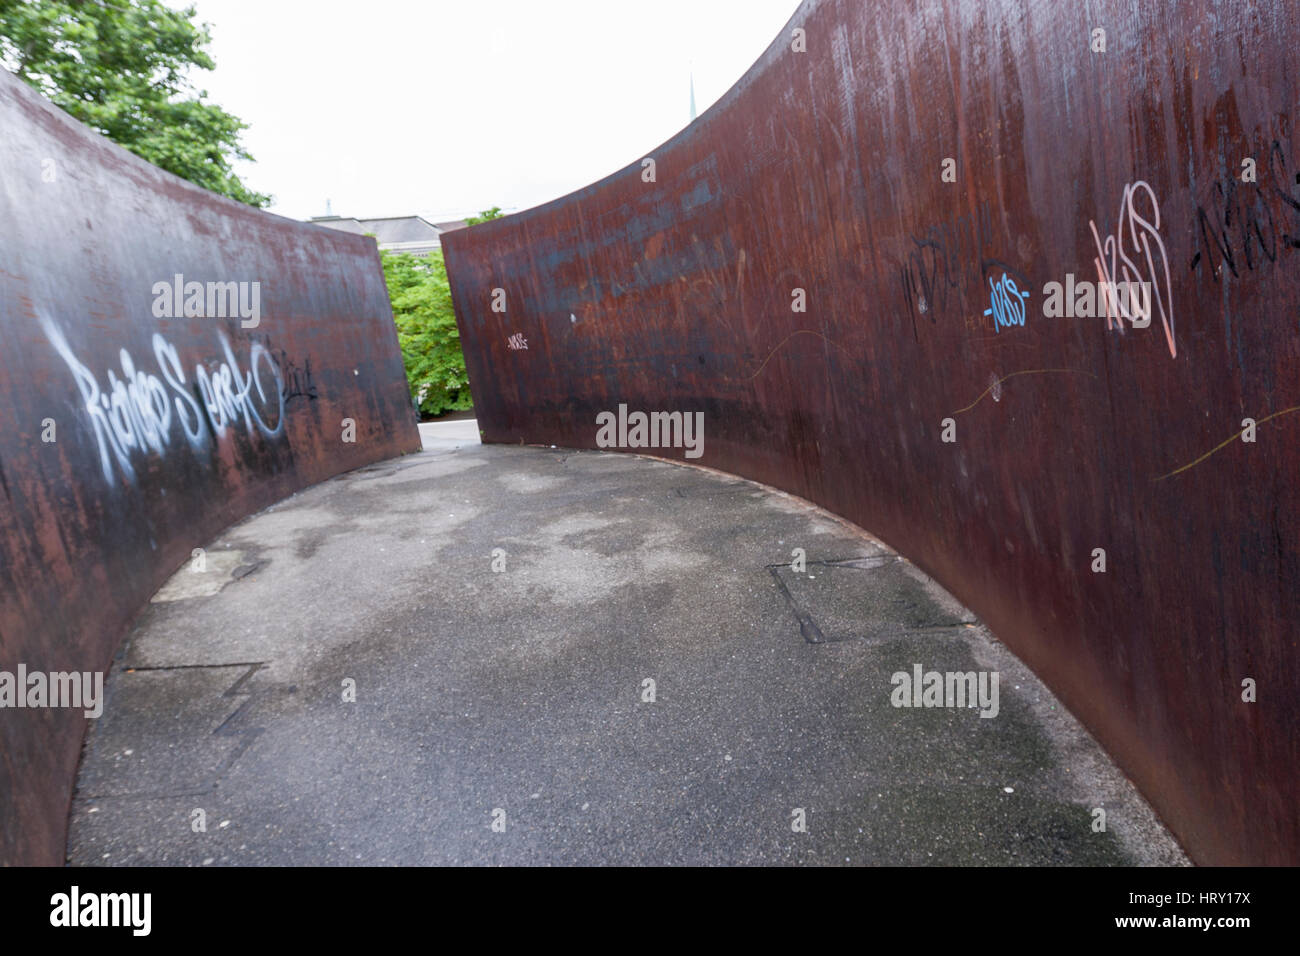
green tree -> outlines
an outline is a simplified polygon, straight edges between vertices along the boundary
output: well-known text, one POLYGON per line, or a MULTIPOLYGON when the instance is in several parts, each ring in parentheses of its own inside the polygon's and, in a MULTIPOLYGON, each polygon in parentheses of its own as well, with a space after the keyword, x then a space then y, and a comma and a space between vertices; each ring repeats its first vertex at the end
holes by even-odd
POLYGON ((467 225, 473 225, 495 219, 502 218, 504 214, 499 206, 495 206, 489 209, 481 211, 478 216, 469 217, 466 221, 467 225))
POLYGON ((381 260, 387 284, 412 397, 422 415, 436 415, 446 411, 472 408, 472 400, 446 271, 441 251, 437 250, 424 257, 381 250, 381 260))
POLYGON ((268 205, 272 197, 249 190, 232 170, 233 161, 253 159, 240 144, 240 134, 248 125, 206 99, 206 91, 196 90, 189 80, 190 69, 212 70, 215 66, 206 49, 210 41, 209 25, 194 23, 195 7, 173 10, 157 0, 0 0, 0 63, 74 117, 147 161, 205 188, 259 208, 268 205))

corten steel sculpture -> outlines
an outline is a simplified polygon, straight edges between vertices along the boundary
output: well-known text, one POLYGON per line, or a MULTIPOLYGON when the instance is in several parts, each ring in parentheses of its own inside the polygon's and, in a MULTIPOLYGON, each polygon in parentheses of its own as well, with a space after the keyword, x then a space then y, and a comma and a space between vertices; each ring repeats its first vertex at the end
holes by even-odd
MULTIPOLYGON (((347 470, 421 447, 374 240, 286 220, 208 193, 142 161, 85 128, 0 69, 0 537, 0 672, 103 672, 130 622, 166 578, 228 525, 306 486, 347 470)), ((0 863, 62 864, 69 802, 86 719, 81 708, 16 708, 0 708, 0 863)))
MULTIPOLYGON (((618 410, 704 412, 703 464, 774 485, 817 502, 885 539, 964 601, 1051 686, 1114 755, 1199 863, 1300 863, 1297 745, 1300 727, 1300 153, 1294 132, 1300 71, 1300 6, 1286 2, 1060 4, 1047 0, 806 2, 750 72, 715 106, 676 137, 607 179, 540 208, 445 236, 444 246, 480 424, 487 441, 597 447, 597 415, 618 410)), ((889 693, 888 674, 863 693, 889 693)))

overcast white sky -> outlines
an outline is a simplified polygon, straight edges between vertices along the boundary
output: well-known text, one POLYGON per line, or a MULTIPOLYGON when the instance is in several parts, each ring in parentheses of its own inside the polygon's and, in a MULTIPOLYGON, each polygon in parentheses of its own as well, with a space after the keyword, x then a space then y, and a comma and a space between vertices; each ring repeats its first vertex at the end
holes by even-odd
POLYGON ((251 126, 243 140, 257 162, 239 168, 250 187, 276 196, 272 211, 298 219, 324 214, 327 198, 336 214, 363 218, 417 213, 438 220, 462 217, 497 204, 513 212, 556 198, 641 158, 689 122, 689 73, 693 67, 698 112, 719 99, 762 53, 798 7, 796 0, 277 0, 196 0, 199 20, 211 23, 216 71, 193 74, 196 85, 251 126))

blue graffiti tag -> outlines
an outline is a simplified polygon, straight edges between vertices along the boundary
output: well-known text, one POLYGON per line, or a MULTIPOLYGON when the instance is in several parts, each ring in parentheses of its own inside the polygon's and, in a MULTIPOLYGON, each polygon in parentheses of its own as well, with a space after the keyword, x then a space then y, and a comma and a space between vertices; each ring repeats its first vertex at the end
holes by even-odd
POLYGON ((1004 272, 999 283, 989 278, 991 301, 991 308, 984 311, 985 316, 993 315, 995 332, 1000 331, 1000 327, 1025 326, 1025 302, 1029 295, 1028 291, 1021 292, 1011 278, 1004 272))

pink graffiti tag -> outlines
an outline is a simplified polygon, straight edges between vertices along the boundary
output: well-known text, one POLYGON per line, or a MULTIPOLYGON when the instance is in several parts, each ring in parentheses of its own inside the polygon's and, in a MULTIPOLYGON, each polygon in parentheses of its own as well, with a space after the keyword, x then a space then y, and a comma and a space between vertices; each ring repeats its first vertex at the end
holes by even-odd
MULTIPOLYGON (((1160 211, 1154 192, 1146 181, 1138 181, 1125 186, 1121 199, 1119 219, 1115 235, 1108 235, 1103 244, 1094 222, 1089 220, 1099 256, 1094 261, 1102 289, 1116 289, 1117 272, 1123 281, 1149 282, 1154 291, 1154 300, 1160 315, 1171 357, 1176 357, 1175 326, 1167 255, 1160 234, 1160 211), (1144 191, 1151 205, 1150 220, 1140 215, 1135 203, 1139 190, 1144 191), (1157 253, 1164 279, 1163 285, 1159 282, 1155 259, 1157 253), (1125 224, 1128 228, 1128 246, 1125 245, 1125 224)), ((1123 318, 1130 318, 1136 327, 1145 327, 1150 321, 1150 314, 1141 317, 1146 321, 1139 323, 1136 316, 1126 316, 1112 296, 1104 295, 1108 331, 1117 325, 1123 333, 1123 318)))

